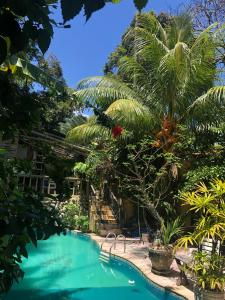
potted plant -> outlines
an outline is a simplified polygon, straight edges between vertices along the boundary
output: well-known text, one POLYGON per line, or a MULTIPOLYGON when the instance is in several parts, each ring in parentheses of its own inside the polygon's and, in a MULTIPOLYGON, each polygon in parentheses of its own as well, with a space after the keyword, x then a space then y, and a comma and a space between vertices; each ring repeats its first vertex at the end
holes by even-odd
POLYGON ((195 300, 224 300, 224 296, 225 274, 224 272, 225 268, 225 257, 219 255, 215 253, 210 255, 206 252, 198 251, 194 256, 194 262, 192 267, 196 283, 195 292, 195 300))
POLYGON ((178 218, 171 222, 167 222, 165 225, 163 221, 161 227, 161 228, 157 237, 149 248, 149 257, 151 261, 152 265, 152 272, 159 275, 168 275, 170 272, 170 267, 172 263, 173 259, 173 246, 171 243, 173 238, 180 235, 182 231, 182 226, 180 220, 180 218, 178 218))
POLYGON ((196 190, 192 192, 182 193, 180 198, 183 200, 184 204, 189 206, 192 215, 196 216, 196 222, 194 225, 194 230, 179 239, 176 247, 188 247, 188 245, 195 245, 199 248, 197 252, 193 257, 193 266, 189 268, 192 272, 196 283, 195 296, 197 300, 224 300, 225 296, 224 290, 225 286, 225 269, 224 256, 221 255, 221 246, 225 239, 225 183, 218 179, 209 183, 209 187, 202 183, 198 185, 196 190), (201 248, 205 241, 211 241, 211 249, 205 250, 201 248))

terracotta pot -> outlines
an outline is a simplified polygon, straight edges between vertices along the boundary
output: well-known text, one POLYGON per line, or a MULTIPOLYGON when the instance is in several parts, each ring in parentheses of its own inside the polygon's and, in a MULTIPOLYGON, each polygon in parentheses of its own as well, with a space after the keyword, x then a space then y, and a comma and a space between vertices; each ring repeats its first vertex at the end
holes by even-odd
POLYGON ((211 291, 206 290, 202 290, 202 291, 195 292, 195 300, 224 300, 225 298, 225 292, 211 291))
POLYGON ((171 272, 170 267, 173 261, 172 250, 173 249, 157 249, 149 248, 149 257, 151 261, 152 265, 152 272, 158 275, 167 275, 171 272))

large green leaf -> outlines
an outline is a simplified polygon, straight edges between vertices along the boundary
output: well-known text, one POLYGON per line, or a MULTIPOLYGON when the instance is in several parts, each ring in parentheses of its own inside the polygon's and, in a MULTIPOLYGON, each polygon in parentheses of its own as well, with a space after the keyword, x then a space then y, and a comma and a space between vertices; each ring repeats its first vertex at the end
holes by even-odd
POLYGON ((47 51, 50 45, 51 39, 51 37, 49 33, 46 29, 39 29, 38 32, 38 45, 41 50, 43 54, 47 51))
POLYGON ((140 10, 141 10, 147 5, 148 1, 149 0, 134 0, 134 3, 137 9, 140 10))
POLYGON ((60 92, 64 87, 63 83, 58 80, 55 79, 49 75, 44 71, 38 67, 23 59, 16 56, 12 56, 9 60, 10 64, 20 69, 25 76, 27 76, 32 80, 39 83, 44 86, 49 87, 56 89, 60 92))
POLYGON ((84 3, 84 9, 87 21, 90 17, 91 17, 92 13, 104 7, 105 5, 105 0, 94 0, 96 1, 90 0, 85 0, 84 3))
POLYGON ((71 1, 65 0, 61 0, 61 8, 62 14, 64 21, 64 23, 68 21, 69 20, 73 19, 75 16, 79 14, 83 6, 84 2, 84 0, 69 0, 71 1))
POLYGON ((65 24, 68 20, 74 19, 73 18, 77 15, 78 15, 84 6, 84 12, 87 20, 91 17, 92 13, 104 7, 106 1, 104 0, 61 0, 61 8, 64 21, 65 24))

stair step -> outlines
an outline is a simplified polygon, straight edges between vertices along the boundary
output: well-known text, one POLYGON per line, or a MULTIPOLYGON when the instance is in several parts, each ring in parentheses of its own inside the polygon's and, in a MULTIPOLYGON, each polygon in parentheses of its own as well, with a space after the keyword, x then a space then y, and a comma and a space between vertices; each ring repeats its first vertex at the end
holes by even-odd
POLYGON ((101 211, 101 214, 104 215, 112 217, 113 217, 115 216, 111 213, 113 212, 107 212, 101 211))
POLYGON ((108 256, 110 256, 108 252, 102 251, 100 252, 100 256, 110 257, 108 256))
POLYGON ((103 256, 99 256, 99 260, 106 262, 108 262, 110 258, 108 257, 103 256))
POLYGON ((111 210, 111 207, 108 205, 102 205, 101 208, 103 210, 111 210))
POLYGON ((101 260, 103 262, 108 263, 110 259, 110 256, 108 252, 102 251, 101 251, 99 256, 99 260, 101 260))
POLYGON ((101 216, 101 219, 104 220, 116 220, 116 218, 115 217, 101 216))

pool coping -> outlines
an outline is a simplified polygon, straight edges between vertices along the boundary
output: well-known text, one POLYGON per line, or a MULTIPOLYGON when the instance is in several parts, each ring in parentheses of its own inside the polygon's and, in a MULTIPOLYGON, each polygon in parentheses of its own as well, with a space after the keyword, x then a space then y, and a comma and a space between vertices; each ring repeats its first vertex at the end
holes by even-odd
MULTIPOLYGON (((122 260, 127 262, 139 272, 146 280, 162 289, 168 290, 173 293, 185 300, 193 300, 195 299, 194 294, 192 291, 185 287, 181 285, 181 286, 172 285, 172 280, 170 283, 168 277, 165 277, 153 274, 150 269, 145 267, 147 266, 142 264, 144 263, 140 259, 138 260, 131 256, 129 257, 125 257, 124 253, 119 253, 114 250, 112 254, 114 256, 122 260)), ((101 243, 105 240, 101 237, 96 234, 92 233, 87 234, 91 239, 96 242, 99 247, 101 247, 101 243)), ((108 249, 105 247, 103 247, 103 250, 109 253, 108 249)))

